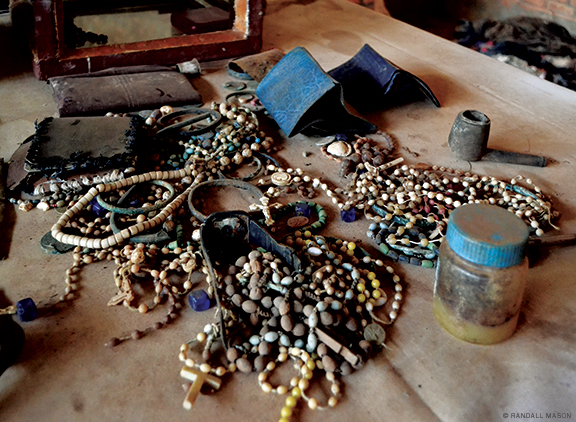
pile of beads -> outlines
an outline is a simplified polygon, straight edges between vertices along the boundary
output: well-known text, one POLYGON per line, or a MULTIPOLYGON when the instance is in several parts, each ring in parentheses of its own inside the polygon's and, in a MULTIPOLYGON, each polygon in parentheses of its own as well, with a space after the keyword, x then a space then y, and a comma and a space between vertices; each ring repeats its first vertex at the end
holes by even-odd
POLYGON ((231 163, 240 164, 245 159, 250 158, 255 151, 269 151, 273 144, 272 138, 266 137, 264 133, 259 130, 259 122, 254 112, 245 107, 230 106, 225 103, 213 103, 210 108, 217 111, 225 118, 215 133, 193 136, 181 143, 185 149, 183 158, 196 157, 206 160, 215 160, 225 167, 231 163))
POLYGON ((181 300, 194 288, 191 279, 192 272, 203 266, 199 264, 200 257, 192 244, 183 249, 178 247, 171 251, 168 247, 159 248, 154 244, 147 246, 143 244, 134 245, 129 244, 120 249, 114 249, 110 252, 102 251, 98 254, 106 255, 107 259, 114 260, 117 266, 114 272, 115 283, 118 290, 117 294, 108 302, 108 306, 122 305, 131 310, 141 313, 147 313, 163 302, 168 304, 168 309, 165 317, 151 326, 142 330, 134 330, 130 335, 112 339, 108 342, 108 346, 115 346, 122 342, 131 338, 137 340, 149 333, 168 325, 179 316, 179 311, 182 307, 181 300), (138 284, 142 290, 143 286, 152 284, 154 288, 154 296, 151 303, 146 303, 133 289, 133 284, 138 284))
MULTIPOLYGON (((281 411, 282 422, 289 418, 298 399, 303 398, 311 409, 321 409, 318 399, 308 395, 306 391, 315 373, 322 373, 332 384, 327 406, 333 408, 337 403, 340 390, 336 380, 360 367, 376 348, 383 346, 385 338, 384 326, 391 324, 397 319, 402 299, 402 287, 398 276, 380 260, 375 260, 353 242, 313 235, 309 232, 297 231, 285 241, 294 248, 300 259, 309 265, 300 273, 294 272, 284 264, 283 260, 269 252, 257 250, 239 258, 224 271, 224 275, 215 280, 224 326, 229 370, 245 372, 259 371, 259 384, 265 393, 289 394, 281 411), (272 386, 268 378, 278 365, 290 360, 294 361, 299 375, 292 378, 289 385, 272 386), (378 317, 375 312, 387 307, 385 320, 378 317), (390 293, 393 297, 391 303, 387 300, 390 293)), ((211 355, 208 342, 203 354, 207 361, 211 355)), ((212 342, 218 329, 210 329, 212 342)), ((181 355, 181 360, 188 361, 188 355, 181 355)), ((188 366, 199 365, 194 361, 189 361, 188 366)), ((188 350, 186 345, 180 351, 188 350)))
MULTIPOLYGON (((466 203, 487 203, 503 207, 524 220, 536 236, 541 236, 546 229, 557 228, 552 222, 559 217, 550 200, 529 178, 525 180, 527 187, 520 186, 519 182, 525 179, 519 175, 508 182, 494 178, 436 166, 412 166, 404 165, 388 174, 388 170, 403 162, 401 158, 375 167, 367 163, 359 163, 350 178, 352 183, 348 189, 331 189, 322 181, 305 176, 300 177, 307 182, 312 182, 312 186, 323 190, 340 210, 363 209, 366 217, 379 225, 370 225, 368 236, 376 241, 384 254, 394 260, 430 267, 434 266, 438 244, 444 236, 450 211, 466 203)), ((284 171, 273 167, 272 171, 284 171)))

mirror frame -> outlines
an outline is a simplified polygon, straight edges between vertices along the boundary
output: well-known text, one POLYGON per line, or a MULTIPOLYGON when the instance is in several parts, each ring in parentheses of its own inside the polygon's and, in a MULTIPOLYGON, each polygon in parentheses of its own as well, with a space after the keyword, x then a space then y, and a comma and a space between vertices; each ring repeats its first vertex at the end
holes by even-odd
POLYGON ((33 67, 37 79, 44 80, 56 76, 93 72, 113 67, 160 64, 165 65, 172 65, 196 58, 200 61, 205 61, 242 56, 259 52, 262 46, 262 25, 265 7, 265 0, 234 0, 235 19, 231 30, 189 35, 180 35, 168 38, 113 45, 105 45, 85 48, 69 49, 64 44, 63 0, 36 0, 34 3, 35 27, 33 67))

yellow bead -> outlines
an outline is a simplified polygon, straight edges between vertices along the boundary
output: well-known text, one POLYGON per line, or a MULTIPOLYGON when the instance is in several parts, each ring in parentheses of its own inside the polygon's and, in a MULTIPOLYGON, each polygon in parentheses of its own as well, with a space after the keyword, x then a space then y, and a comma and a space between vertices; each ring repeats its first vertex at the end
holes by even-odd
POLYGON ((302 391, 300 387, 297 386, 293 388, 291 392, 291 395, 296 398, 300 398, 302 394, 302 391))
POLYGON ((380 281, 377 279, 373 279, 371 282, 371 284, 374 289, 378 289, 380 286, 380 281))
POLYGON ((358 291, 363 292, 365 289, 365 284, 363 283, 358 283, 356 287, 358 291))
POLYGON ((362 303, 366 301, 366 296, 362 293, 358 295, 357 298, 360 303, 362 303))
POLYGON ((316 366, 314 360, 310 359, 311 360, 308 360, 306 364, 308 368, 312 371, 314 370, 316 366))
POLYGON ((353 249, 349 249, 346 251, 347 255, 352 256, 354 255, 354 251, 353 249))
POLYGON ((312 234, 310 231, 306 230, 304 233, 304 237, 309 238, 313 235, 312 234))
POLYGON ((287 418, 281 417, 283 418, 280 418, 278 422, 289 422, 289 419, 287 418))
POLYGON ((308 379, 304 378, 299 381, 299 385, 298 386, 301 391, 303 391, 307 389, 309 385, 309 383, 308 379))
POLYGON ((291 377, 290 384, 293 388, 294 387, 298 385, 299 379, 298 377, 293 377, 292 379, 291 377))
POLYGON ((349 242, 347 245, 348 249, 350 250, 354 250, 356 248, 356 244, 353 242, 349 242))
POLYGON ((313 374, 312 372, 309 372, 305 374, 304 377, 305 380, 310 380, 312 378, 313 374))
POLYGON ((292 414, 292 408, 286 406, 282 408, 280 413, 283 418, 289 418, 292 414))
POLYGON ((368 279, 370 280, 374 280, 376 278, 376 274, 373 272, 369 272, 367 276, 368 279))
POLYGON ((375 299, 379 299, 381 297, 381 293, 380 290, 376 290, 372 292, 372 297, 375 299))
POLYGON ((288 396, 285 402, 286 406, 291 408, 295 407, 297 403, 297 399, 293 396, 288 396))

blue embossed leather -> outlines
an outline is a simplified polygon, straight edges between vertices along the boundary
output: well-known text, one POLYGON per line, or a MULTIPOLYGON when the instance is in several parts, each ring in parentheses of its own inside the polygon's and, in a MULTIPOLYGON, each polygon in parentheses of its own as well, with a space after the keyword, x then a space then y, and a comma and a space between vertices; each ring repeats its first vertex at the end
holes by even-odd
POLYGON ((365 44, 355 56, 340 66, 327 73, 342 84, 346 101, 358 110, 363 111, 390 106, 402 99, 401 97, 415 94, 424 95, 433 102, 435 106, 440 107, 440 103, 425 82, 408 72, 398 67, 381 56, 369 45, 365 44))
POLYGON ((264 78, 257 87, 256 93, 259 99, 279 126, 289 137, 301 132, 307 132, 311 134, 322 134, 348 132, 362 134, 376 131, 377 127, 366 121, 348 113, 343 103, 343 97, 341 85, 326 74, 305 48, 296 47, 277 63, 264 78))

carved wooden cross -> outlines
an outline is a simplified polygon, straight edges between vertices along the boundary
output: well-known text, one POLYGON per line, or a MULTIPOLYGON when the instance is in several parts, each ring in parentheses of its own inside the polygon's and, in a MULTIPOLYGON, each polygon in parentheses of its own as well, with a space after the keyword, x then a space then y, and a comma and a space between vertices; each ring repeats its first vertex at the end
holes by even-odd
POLYGON ((270 198, 263 196, 259 199, 262 204, 252 204, 248 207, 253 211, 260 210, 264 214, 265 218, 265 224, 269 226, 274 224, 274 220, 272 219, 271 208, 279 208, 283 205, 279 203, 269 204, 270 198))
POLYGON ((215 389, 219 389, 221 385, 221 379, 213 375, 203 372, 198 369, 187 366, 184 366, 180 372, 180 376, 192 382, 192 385, 188 392, 183 404, 183 407, 188 410, 192 408, 199 394, 202 387, 205 382, 215 389))

